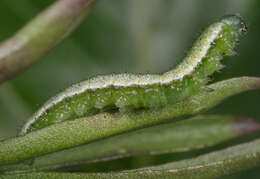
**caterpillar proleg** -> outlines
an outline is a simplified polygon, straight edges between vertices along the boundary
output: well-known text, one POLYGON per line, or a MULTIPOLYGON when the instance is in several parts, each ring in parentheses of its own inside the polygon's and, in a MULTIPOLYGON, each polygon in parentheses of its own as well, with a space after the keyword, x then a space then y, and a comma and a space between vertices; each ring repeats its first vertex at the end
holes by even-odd
POLYGON ((205 29, 181 63, 175 68, 162 74, 155 75, 149 74, 143 75, 131 74, 127 73, 123 74, 101 75, 74 85, 49 100, 34 114, 24 126, 22 130, 22 135, 37 129, 43 128, 52 124, 81 117, 95 114, 104 111, 115 109, 122 111, 127 111, 142 108, 151 108, 162 107, 168 104, 174 104, 187 98, 204 89, 208 81, 208 77, 216 71, 220 70, 222 66, 220 62, 223 56, 230 56, 235 54, 235 48, 240 38, 247 30, 247 26, 239 16, 235 15, 230 15, 222 18, 205 29))

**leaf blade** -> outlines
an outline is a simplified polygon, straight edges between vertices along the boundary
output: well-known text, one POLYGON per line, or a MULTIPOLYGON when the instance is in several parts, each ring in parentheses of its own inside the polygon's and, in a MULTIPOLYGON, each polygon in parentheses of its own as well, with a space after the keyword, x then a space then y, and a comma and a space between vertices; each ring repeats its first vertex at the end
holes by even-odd
POLYGON ((243 117, 239 117, 215 115, 207 115, 203 116, 198 116, 188 120, 184 120, 177 123, 164 124, 162 125, 144 129, 113 137, 103 140, 66 150, 46 155, 33 159, 33 162, 27 161, 21 164, 8 166, 4 167, 0 167, 0 171, 4 171, 6 173, 29 172, 34 171, 42 171, 51 170, 59 168, 89 163, 107 161, 131 156, 142 155, 157 155, 175 152, 185 152, 211 146, 239 137, 250 134, 256 131, 260 130, 260 125, 251 119, 243 117), (32 163, 29 166, 28 163, 32 163))
POLYGON ((165 178, 188 179, 201 179, 216 178, 226 176, 248 169, 255 167, 260 165, 260 139, 256 139, 256 140, 242 144, 241 144, 218 151, 207 154, 202 155, 195 158, 170 163, 154 167, 118 172, 104 173, 90 173, 86 174, 66 173, 36 173, 22 174, 6 175, 2 175, 3 178, 16 178, 14 177, 28 178, 37 176, 42 178, 47 176, 51 178, 59 177, 84 178, 143 178, 147 177, 152 178, 165 178))

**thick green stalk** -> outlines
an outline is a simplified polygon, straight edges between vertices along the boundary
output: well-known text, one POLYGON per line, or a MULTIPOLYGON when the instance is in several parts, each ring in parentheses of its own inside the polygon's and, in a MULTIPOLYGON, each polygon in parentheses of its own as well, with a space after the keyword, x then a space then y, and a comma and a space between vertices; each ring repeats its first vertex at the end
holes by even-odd
POLYGON ((36 17, 23 28, 19 31, 12 37, 1 44, 0 45, 0 83, 1 83, 11 78, 17 74, 25 70, 29 66, 37 61, 41 57, 44 55, 72 31, 87 14, 92 4, 98 0, 59 0, 36 17))
POLYGON ((182 117, 198 114, 211 108, 223 100, 233 95, 246 91, 260 88, 260 78, 248 77, 242 77, 223 81, 207 86, 213 90, 207 90, 188 99, 177 104, 167 106, 163 108, 155 109, 140 110, 123 114, 119 112, 111 113, 103 113, 96 115, 57 124, 51 126, 28 134, 24 136, 9 139, 0 143, 0 165, 3 165, 15 163, 49 153, 54 152, 97 140, 114 135, 133 130, 165 122, 176 121, 182 117))

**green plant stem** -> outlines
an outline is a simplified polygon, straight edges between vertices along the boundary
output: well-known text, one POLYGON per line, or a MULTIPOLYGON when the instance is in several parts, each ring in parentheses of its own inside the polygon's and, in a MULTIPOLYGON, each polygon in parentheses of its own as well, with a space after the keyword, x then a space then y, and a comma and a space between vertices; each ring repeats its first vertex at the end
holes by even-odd
POLYGON ((14 35, 14 36, 0 44, 0 84, 9 79, 10 79, 17 74, 25 70, 29 66, 37 61, 41 57, 44 55, 72 31, 87 14, 92 4, 98 0, 58 0, 58 1, 41 13, 14 35))
POLYGON ((260 129, 260 125, 250 118, 218 115, 206 115, 204 116, 199 116, 176 123, 165 124, 131 132, 126 134, 116 136, 103 140, 77 147, 46 155, 33 159, 34 162, 26 161, 21 164, 12 165, 0 167, 0 171, 7 173, 13 173, 37 171, 50 170, 63 167, 110 160, 131 156, 142 155, 156 155, 175 152, 184 152, 215 145, 228 140, 250 134, 260 129), (32 163, 29 166, 28 163, 32 163))
POLYGON ((119 112, 111 113, 101 113, 97 115, 56 124, 46 128, 28 134, 24 136, 9 139, 0 143, 0 165, 11 164, 53 152, 65 149, 104 138, 107 137, 129 131, 138 129, 165 122, 180 120, 180 117, 185 117, 203 112, 211 108, 223 100, 233 95, 246 91, 260 88, 260 78, 248 77, 243 77, 239 78, 235 78, 217 83, 207 86, 213 90, 207 90, 177 104, 169 105, 163 108, 142 110, 135 111, 124 114, 119 112))
POLYGON ((160 178, 171 177, 181 179, 201 179, 216 178, 229 175, 248 169, 259 166, 260 162, 260 139, 256 139, 256 140, 242 144, 218 151, 207 154, 202 155, 192 159, 188 159, 180 161, 170 163, 154 167, 146 168, 123 172, 119 174, 115 175, 117 173, 94 175, 88 175, 88 177, 99 178, 105 177, 108 178, 117 178, 120 174, 120 177, 126 178, 143 178, 147 177, 152 178, 160 178))
POLYGON ((133 170, 119 172, 103 173, 75 174, 69 173, 34 173, 24 174, 8 175, 4 175, 1 177, 6 179, 19 178, 23 178, 25 179, 33 177, 42 178, 60 178, 64 177, 73 178, 99 178, 97 179, 105 178, 103 179, 112 178, 133 178, 137 179, 146 178, 165 178, 188 179, 202 179, 217 178, 229 175, 248 169, 259 166, 260 162, 260 139, 256 139, 256 140, 224 149, 219 151, 214 152, 202 155, 192 159, 188 159, 157 166, 133 170))
POLYGON ((75 174, 69 173, 32 173, 26 174, 8 175, 4 175, 1 177, 6 179, 18 178, 22 178, 26 179, 31 177, 44 178, 67 178, 91 178, 95 179, 122 178, 132 178, 136 179, 147 178, 157 179, 155 178, 192 179, 202 179, 217 178, 229 175, 248 169, 259 166, 260 162, 260 139, 256 139, 256 140, 242 144, 218 151, 202 155, 192 159, 188 159, 180 161, 169 163, 162 165, 133 170, 119 172, 103 173, 75 174))

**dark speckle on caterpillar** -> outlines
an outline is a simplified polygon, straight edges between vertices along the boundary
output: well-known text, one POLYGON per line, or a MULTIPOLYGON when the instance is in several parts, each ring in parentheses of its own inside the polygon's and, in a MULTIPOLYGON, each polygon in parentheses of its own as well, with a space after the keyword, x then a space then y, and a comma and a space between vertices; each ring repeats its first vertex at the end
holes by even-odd
POLYGON ((235 54, 235 48, 240 38, 247 30, 247 26, 239 16, 235 15, 230 15, 222 18, 218 21, 206 28, 195 43, 182 62, 174 69, 160 75, 154 75, 148 74, 144 75, 128 74, 117 74, 98 76, 74 85, 51 99, 40 108, 29 120, 22 129, 23 134, 60 122, 67 120, 72 120, 81 117, 96 114, 100 112, 115 109, 122 111, 127 111, 142 108, 151 108, 162 107, 168 104, 176 103, 204 89, 210 75, 222 68, 220 61, 224 56, 230 56, 235 54))

